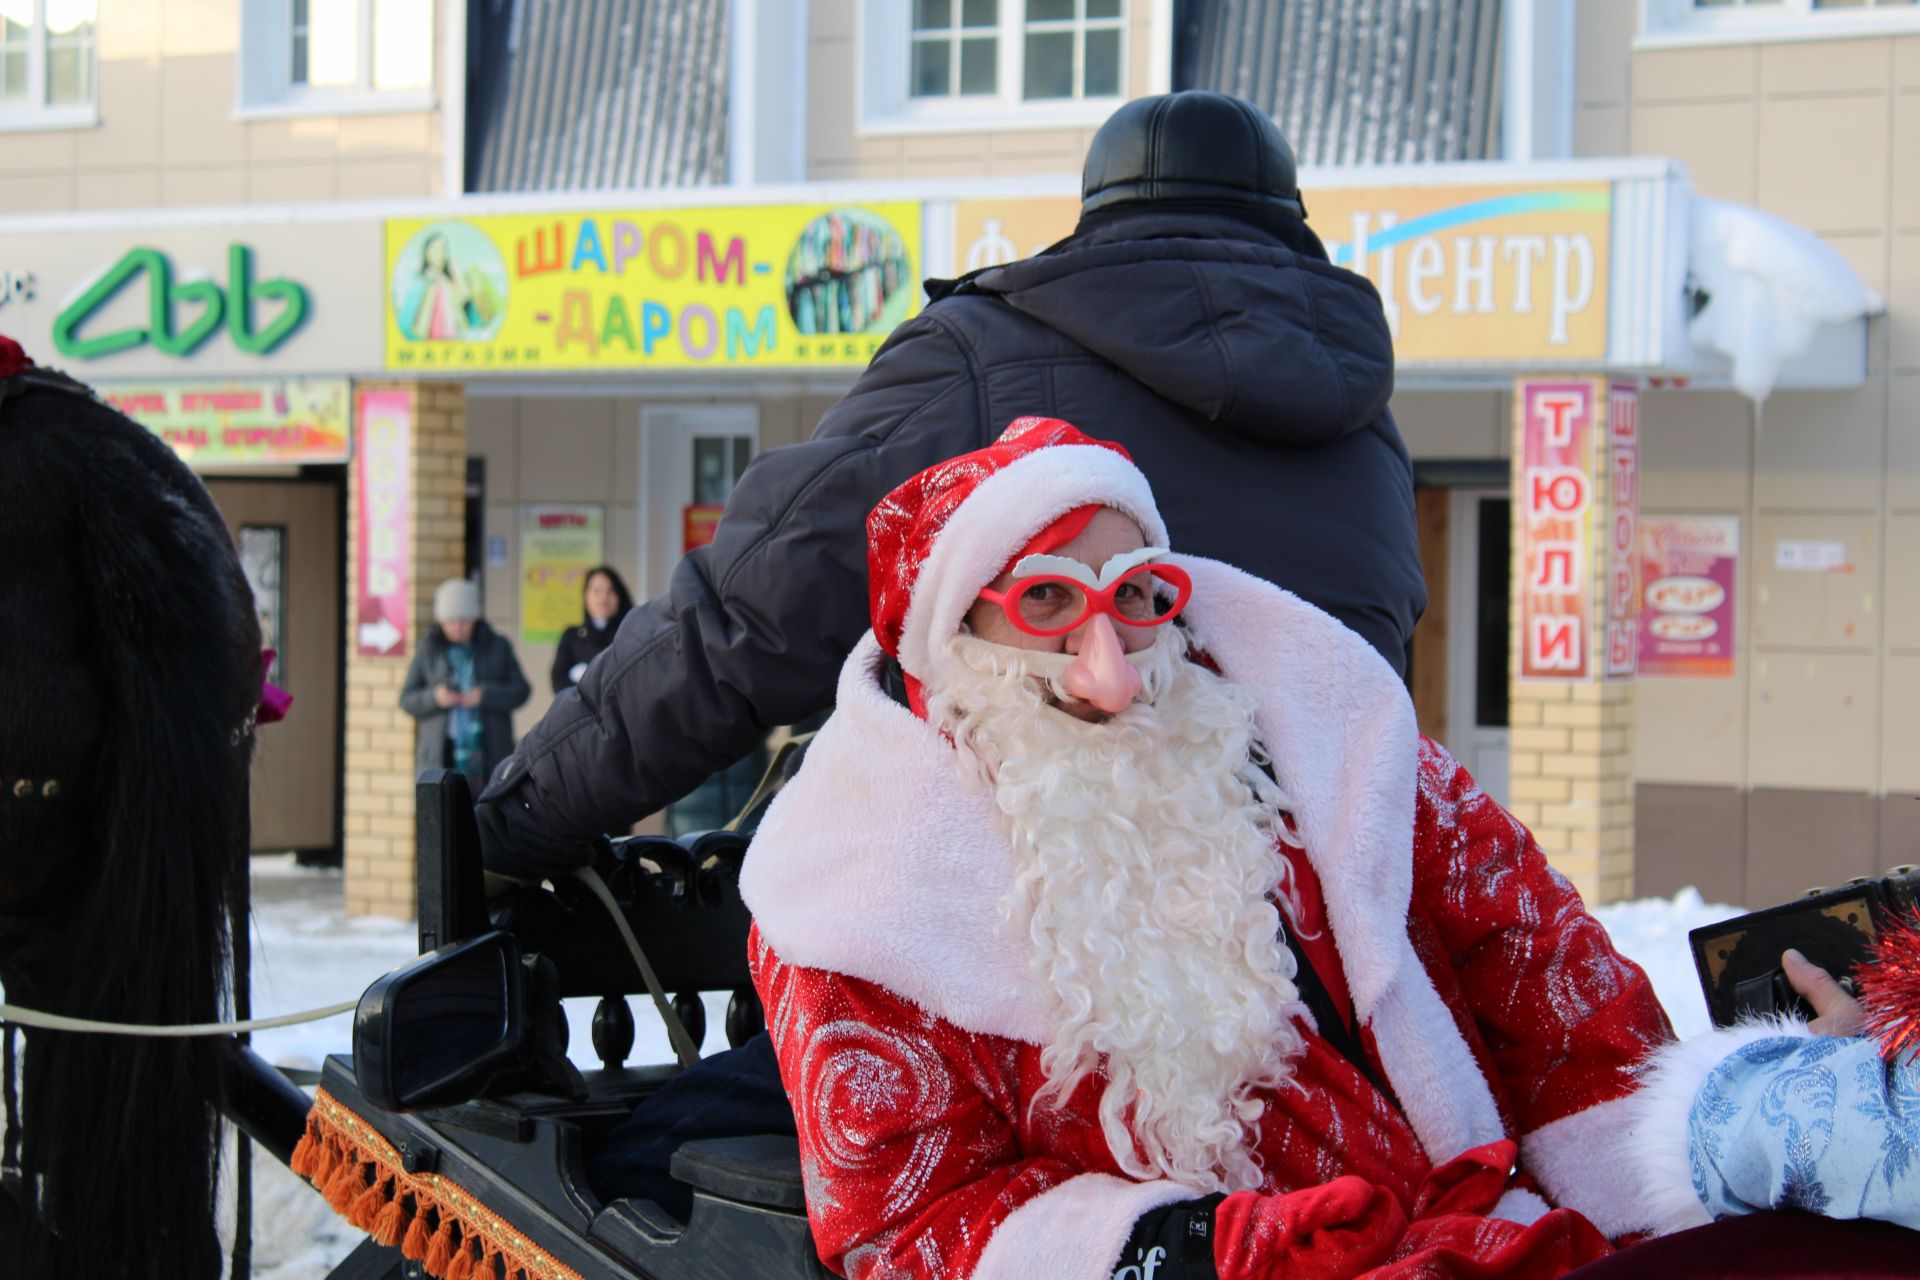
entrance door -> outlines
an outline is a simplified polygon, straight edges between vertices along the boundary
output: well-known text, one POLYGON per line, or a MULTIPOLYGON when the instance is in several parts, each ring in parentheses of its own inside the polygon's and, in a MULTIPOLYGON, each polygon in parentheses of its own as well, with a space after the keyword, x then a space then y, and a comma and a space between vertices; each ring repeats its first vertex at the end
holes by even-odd
POLYGON ((279 651, 270 678, 296 699, 286 721, 258 733, 253 770, 252 807, 253 848, 258 851, 334 851, 339 847, 340 706, 343 630, 343 579, 339 484, 327 480, 217 480, 206 483, 235 537, 260 613, 264 644, 279 651))
POLYGON ((647 406, 642 410, 639 491, 642 496, 640 563, 646 580, 638 586, 641 599, 665 592, 674 567, 687 550, 705 540, 712 519, 758 448, 758 405, 647 406))
POLYGON ((1510 783, 1508 693, 1510 661, 1510 500, 1502 491, 1463 489, 1452 493, 1449 569, 1448 704, 1448 748, 1467 767, 1485 792, 1504 805, 1507 801, 1510 783))

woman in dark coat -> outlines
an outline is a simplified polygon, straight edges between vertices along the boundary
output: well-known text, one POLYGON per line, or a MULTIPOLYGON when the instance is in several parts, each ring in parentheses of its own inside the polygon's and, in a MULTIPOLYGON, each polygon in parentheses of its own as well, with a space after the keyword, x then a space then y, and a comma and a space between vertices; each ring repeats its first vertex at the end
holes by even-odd
POLYGON ((417 648, 398 702, 417 722, 416 770, 454 768, 467 775, 478 789, 493 768, 513 750, 512 711, 526 702, 532 691, 509 642, 481 619, 478 588, 467 579, 448 579, 435 592, 435 615, 438 623, 417 648))
POLYGON ((588 664, 609 646, 633 602, 625 583, 611 566, 601 565, 589 571, 584 582, 584 614, 582 623, 563 632, 551 670, 552 687, 556 696, 579 683, 588 664))

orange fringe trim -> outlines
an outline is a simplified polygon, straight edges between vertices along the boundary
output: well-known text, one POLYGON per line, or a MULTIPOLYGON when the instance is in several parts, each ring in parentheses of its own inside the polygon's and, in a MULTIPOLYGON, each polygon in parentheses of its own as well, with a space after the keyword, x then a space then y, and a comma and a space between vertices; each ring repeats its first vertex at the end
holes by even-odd
POLYGON ((418 1262, 435 1280, 583 1280, 580 1275, 551 1256, 452 1180, 434 1173, 406 1173, 396 1150, 379 1132, 321 1088, 308 1117, 306 1131, 291 1157, 290 1169, 311 1182, 339 1214, 384 1246, 398 1246, 405 1258, 418 1262))

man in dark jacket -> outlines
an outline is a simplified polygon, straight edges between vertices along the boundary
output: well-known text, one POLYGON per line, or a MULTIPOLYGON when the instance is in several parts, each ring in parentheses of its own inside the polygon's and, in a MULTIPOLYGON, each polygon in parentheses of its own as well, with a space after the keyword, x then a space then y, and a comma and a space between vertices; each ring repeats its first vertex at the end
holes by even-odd
POLYGON ((411 662, 398 702, 417 722, 416 770, 454 768, 469 775, 477 785, 513 750, 512 712, 526 702, 532 691, 509 642, 481 619, 479 589, 468 579, 448 579, 435 592, 436 626, 424 637, 411 662))
POLYGON ((480 827, 490 869, 526 876, 585 861, 590 838, 654 812, 752 749, 772 726, 802 721, 830 705, 838 668, 868 625, 863 521, 894 485, 939 461, 984 447, 1020 415, 1056 416, 1125 446, 1151 482, 1176 547, 1233 564, 1292 591, 1354 628, 1398 669, 1425 602, 1408 453, 1386 409, 1393 382, 1392 344, 1377 293, 1364 278, 1333 266, 1304 220, 1291 149, 1272 122, 1247 103, 1219 94, 1190 92, 1129 102, 1095 135, 1085 167, 1082 217, 1074 235, 1038 257, 929 285, 929 307, 894 332, 849 394, 824 417, 810 441, 762 455, 741 476, 712 543, 680 561, 667 594, 636 609, 578 689, 557 701, 487 788, 480 827))

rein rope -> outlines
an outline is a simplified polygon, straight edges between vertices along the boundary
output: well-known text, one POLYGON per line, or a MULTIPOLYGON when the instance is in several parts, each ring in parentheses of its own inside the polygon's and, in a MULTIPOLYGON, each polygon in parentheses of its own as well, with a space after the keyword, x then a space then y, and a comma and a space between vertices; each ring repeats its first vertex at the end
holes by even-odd
POLYGON ((187 1037, 224 1036, 316 1021, 353 1011, 359 1003, 356 999, 294 1013, 238 1021, 186 1024, 138 1024, 84 1019, 49 1013, 0 1002, 0 1022, 39 1029, 128 1036, 187 1037))

